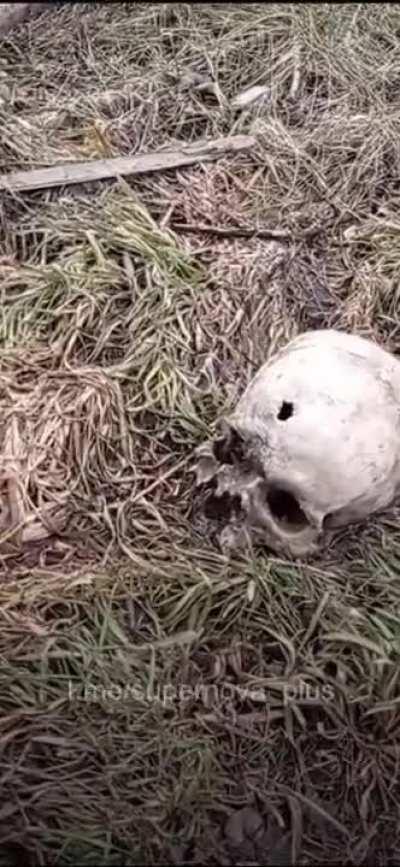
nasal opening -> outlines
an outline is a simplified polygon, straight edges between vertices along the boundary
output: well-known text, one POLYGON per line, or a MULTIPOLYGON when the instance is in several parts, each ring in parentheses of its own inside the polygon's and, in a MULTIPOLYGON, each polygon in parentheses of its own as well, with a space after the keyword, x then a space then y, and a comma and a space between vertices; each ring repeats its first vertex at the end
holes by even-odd
POLYGON ((219 496, 216 495, 214 490, 207 497, 204 503, 204 514, 206 518, 213 520, 222 520, 228 522, 234 515, 239 513, 241 508, 241 502, 239 496, 235 495, 231 496, 226 492, 219 496))

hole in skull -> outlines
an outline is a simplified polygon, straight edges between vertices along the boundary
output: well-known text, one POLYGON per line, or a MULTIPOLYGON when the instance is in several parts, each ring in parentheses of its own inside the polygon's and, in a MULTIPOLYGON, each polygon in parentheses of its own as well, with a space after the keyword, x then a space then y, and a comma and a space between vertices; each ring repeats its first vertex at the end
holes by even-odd
POLYGON ((218 497, 216 494, 210 494, 204 502, 204 514, 206 518, 213 520, 221 520, 228 521, 234 513, 239 513, 241 507, 240 498, 237 496, 230 496, 227 492, 218 497))
POLYGON ((271 512, 276 521, 283 526, 286 530, 295 532, 302 530, 309 524, 305 514, 299 505, 295 497, 289 492, 280 488, 270 488, 267 494, 267 501, 271 512))
POLYGON ((289 402, 283 401, 279 411, 278 416, 277 416, 279 420, 286 420, 290 418, 293 414, 293 403, 289 402))

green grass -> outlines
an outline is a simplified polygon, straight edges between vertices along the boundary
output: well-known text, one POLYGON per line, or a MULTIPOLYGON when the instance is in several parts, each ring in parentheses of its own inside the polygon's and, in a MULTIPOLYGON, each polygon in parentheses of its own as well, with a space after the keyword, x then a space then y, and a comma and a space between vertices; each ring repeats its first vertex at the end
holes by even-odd
POLYGON ((340 532, 314 561, 292 562, 257 549, 252 557, 224 555, 196 513, 193 486, 194 451, 233 404, 260 364, 291 337, 313 327, 339 327, 365 335, 398 353, 398 197, 400 110, 398 91, 399 8, 385 4, 289 5, 66 5, 36 20, 4 43, 0 67, 14 88, 0 110, 0 162, 2 171, 117 153, 144 152, 181 141, 240 132, 256 134, 255 151, 209 165, 90 188, 81 187, 3 200, 0 275, 0 394, 2 451, 12 443, 16 466, 11 498, 22 523, 11 535, 1 523, 0 638, 0 864, 62 865, 251 862, 387 864, 399 862, 400 542, 398 506, 364 525, 340 532), (178 224, 270 229, 286 237, 268 241, 177 231, 178 224), (256 84, 270 86, 270 100, 235 113, 228 103, 239 90, 256 84), (247 840, 233 839, 232 822, 250 804, 264 829, 247 840), (227 103, 182 84, 183 75, 192 72, 216 78, 227 103), (40 517, 43 536, 35 545, 24 534, 40 517))

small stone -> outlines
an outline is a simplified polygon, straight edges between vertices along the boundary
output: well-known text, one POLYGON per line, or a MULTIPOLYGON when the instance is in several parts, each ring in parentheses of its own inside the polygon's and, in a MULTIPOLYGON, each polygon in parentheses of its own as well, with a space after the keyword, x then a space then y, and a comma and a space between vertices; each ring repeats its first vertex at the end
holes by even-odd
POLYGON ((237 94, 231 102, 231 106, 234 108, 242 109, 259 100, 268 98, 270 94, 270 89, 266 86, 258 86, 258 85, 247 89, 237 94))

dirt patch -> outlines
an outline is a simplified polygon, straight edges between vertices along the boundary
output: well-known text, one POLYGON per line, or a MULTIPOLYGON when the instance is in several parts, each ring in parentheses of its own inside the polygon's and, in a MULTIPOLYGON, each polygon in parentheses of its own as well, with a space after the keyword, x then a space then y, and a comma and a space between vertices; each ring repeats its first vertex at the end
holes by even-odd
POLYGON ((14 29, 20 24, 28 20, 33 18, 47 8, 52 4, 46 3, 0 3, 0 36, 3 36, 14 29))

